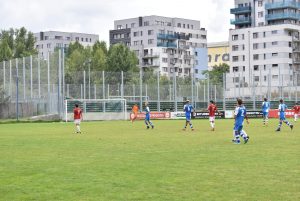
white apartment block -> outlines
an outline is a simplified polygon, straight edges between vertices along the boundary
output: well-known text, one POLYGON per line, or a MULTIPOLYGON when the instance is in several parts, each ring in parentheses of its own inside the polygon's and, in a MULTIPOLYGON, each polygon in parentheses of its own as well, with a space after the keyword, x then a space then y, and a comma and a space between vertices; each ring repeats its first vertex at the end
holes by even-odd
POLYGON ((67 32, 51 31, 46 31, 48 32, 44 32, 34 33, 35 39, 35 47, 37 48, 38 52, 41 57, 47 58, 48 53, 54 52, 56 48, 68 48, 69 44, 77 41, 84 46, 92 46, 95 42, 99 40, 99 36, 94 34, 78 33, 67 32))
POLYGON ((231 61, 230 72, 227 76, 226 83, 227 97, 247 97, 251 98, 255 95, 265 96, 283 96, 296 90, 295 86, 300 84, 300 39, 299 35, 300 29, 300 0, 290 0, 235 0, 235 8, 231 9, 231 14, 235 14, 235 18, 231 22, 236 28, 229 31, 229 41, 231 61))
POLYGON ((119 20, 114 22, 114 30, 110 30, 110 44, 123 43, 130 47, 131 50, 135 51, 139 59, 140 68, 152 68, 156 71, 160 71, 161 75, 171 76, 175 75, 180 77, 189 76, 194 72, 195 77, 199 78, 202 76, 201 71, 207 69, 207 31, 200 26, 200 21, 177 18, 173 18, 157 16, 146 16, 129 19, 119 20))

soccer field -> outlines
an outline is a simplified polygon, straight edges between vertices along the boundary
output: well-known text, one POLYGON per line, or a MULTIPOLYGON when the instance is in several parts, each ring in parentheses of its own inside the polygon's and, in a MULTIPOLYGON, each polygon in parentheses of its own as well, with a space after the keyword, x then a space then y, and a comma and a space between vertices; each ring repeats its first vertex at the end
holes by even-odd
POLYGON ((271 119, 269 127, 262 127, 261 120, 250 120, 250 125, 246 125, 245 129, 250 137, 249 143, 237 145, 231 143, 232 136, 233 120, 217 120, 215 133, 210 131, 208 120, 193 120, 195 131, 182 131, 185 120, 163 121, 154 121, 155 129, 146 130, 143 121, 132 123, 128 121, 90 122, 83 122, 81 126, 83 134, 74 134, 74 125, 70 123, 36 123, 0 124, 0 200, 10 201, 19 200, 102 200, 106 201, 121 200, 137 201, 146 200, 160 201, 235 200, 261 200, 265 201, 284 200, 300 200, 300 122, 296 123, 293 132, 285 124, 279 133, 274 132, 279 121, 271 119))

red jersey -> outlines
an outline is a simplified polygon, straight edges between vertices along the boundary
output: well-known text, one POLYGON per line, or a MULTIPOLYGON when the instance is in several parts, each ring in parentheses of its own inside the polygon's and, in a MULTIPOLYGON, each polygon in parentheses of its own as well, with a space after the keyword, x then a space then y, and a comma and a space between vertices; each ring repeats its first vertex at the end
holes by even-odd
POLYGON ((300 106, 296 105, 293 107, 295 114, 299 114, 300 110, 300 106))
POLYGON ((75 108, 74 111, 74 119, 81 119, 82 114, 82 110, 79 108, 75 108))
POLYGON ((214 117, 215 115, 216 110, 217 112, 217 106, 214 104, 210 104, 208 107, 209 115, 210 117, 214 117))

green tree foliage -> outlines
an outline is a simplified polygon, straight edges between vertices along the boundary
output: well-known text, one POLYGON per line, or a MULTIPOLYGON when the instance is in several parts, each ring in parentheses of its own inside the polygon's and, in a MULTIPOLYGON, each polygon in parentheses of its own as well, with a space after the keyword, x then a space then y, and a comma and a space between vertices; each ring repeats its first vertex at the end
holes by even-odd
POLYGON ((108 52, 107 65, 107 71, 117 72, 121 72, 122 71, 126 72, 131 71, 136 72, 140 69, 137 67, 138 61, 138 59, 134 52, 129 50, 129 48, 123 44, 116 44, 111 46, 108 52))
POLYGON ((210 71, 207 70, 202 73, 204 75, 207 77, 209 76, 209 79, 212 84, 222 84, 223 82, 223 75, 224 73, 228 73, 229 71, 229 65, 224 63, 221 64, 213 66, 213 69, 210 71))
POLYGON ((16 58, 25 57, 30 55, 37 54, 37 51, 34 46, 35 40, 34 36, 32 32, 29 32, 23 27, 19 29, 15 29, 11 28, 10 30, 2 30, 0 36, 0 61, 7 60, 14 58, 16 58))

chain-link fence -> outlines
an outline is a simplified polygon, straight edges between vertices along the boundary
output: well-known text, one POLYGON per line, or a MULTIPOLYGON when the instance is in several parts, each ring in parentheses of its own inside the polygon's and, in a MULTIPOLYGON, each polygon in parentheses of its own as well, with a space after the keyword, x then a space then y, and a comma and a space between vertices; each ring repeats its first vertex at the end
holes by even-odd
MULTIPOLYGON (((115 99, 119 98, 126 99, 128 110, 130 110, 133 104, 138 104, 142 110, 144 101, 148 101, 152 111, 182 111, 184 100, 189 99, 197 110, 202 110, 207 108, 209 100, 215 100, 219 109, 233 109, 235 105, 235 99, 239 97, 244 99, 249 109, 260 109, 261 102, 264 97, 268 97, 272 101, 277 101, 283 97, 291 106, 297 100, 300 95, 298 83, 286 86, 272 86, 272 82, 265 86, 255 84, 246 86, 242 84, 230 84, 229 80, 237 78, 223 75, 223 79, 217 83, 213 83, 209 78, 201 80, 195 79, 192 75, 185 77, 168 77, 161 76, 159 72, 146 72, 142 71, 138 72, 107 72, 103 71, 99 72, 83 71, 72 72, 66 71, 67 67, 65 63, 64 53, 60 51, 48 55, 46 60, 34 56, 6 61, 0 63, 0 90, 6 94, 0 99, 0 118, 17 118, 48 114, 58 114, 62 116, 64 109, 64 99, 115 99)), ((274 102, 272 108, 277 107, 277 103, 274 102)))

